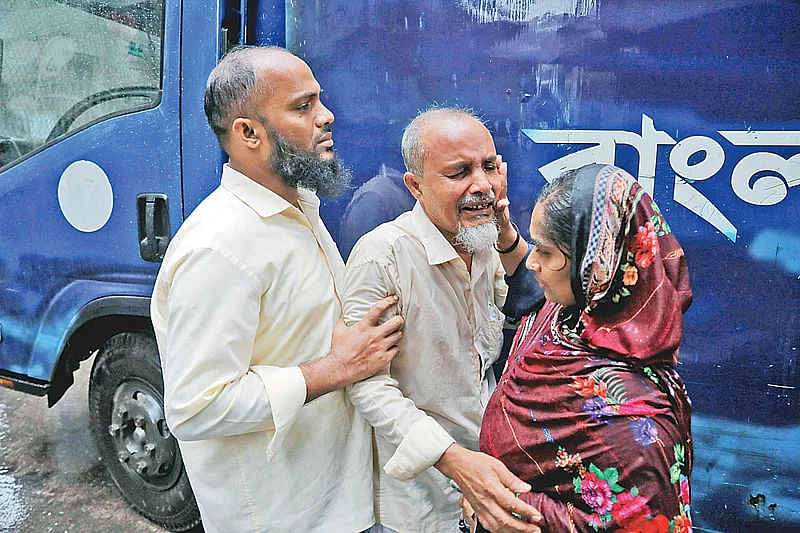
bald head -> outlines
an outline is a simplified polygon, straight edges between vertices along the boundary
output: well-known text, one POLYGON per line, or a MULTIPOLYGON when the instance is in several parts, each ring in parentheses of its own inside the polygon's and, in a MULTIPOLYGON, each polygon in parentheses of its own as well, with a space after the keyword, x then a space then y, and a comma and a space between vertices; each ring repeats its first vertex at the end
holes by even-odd
POLYGON ((407 171, 419 176, 423 176, 423 166, 426 155, 425 146, 425 132, 431 127, 441 126, 444 121, 458 121, 463 120, 474 121, 483 124, 473 111, 465 108, 449 107, 433 107, 418 114, 408 125, 404 131, 401 143, 402 154, 407 171))
POLYGON ((207 82, 204 100, 205 112, 210 126, 220 142, 224 146, 232 121, 239 117, 252 115, 253 111, 261 101, 269 95, 270 89, 269 78, 271 73, 280 72, 288 65, 303 61, 281 47, 239 46, 228 52, 212 71, 207 82))

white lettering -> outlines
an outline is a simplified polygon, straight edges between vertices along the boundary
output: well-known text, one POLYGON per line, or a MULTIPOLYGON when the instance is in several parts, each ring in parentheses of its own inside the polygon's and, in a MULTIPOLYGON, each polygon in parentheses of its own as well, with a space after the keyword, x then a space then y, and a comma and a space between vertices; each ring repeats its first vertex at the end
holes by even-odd
MULTIPOLYGON (((642 118, 641 135, 623 130, 545 130, 523 129, 523 133, 535 143, 546 144, 588 144, 595 145, 568 154, 542 166, 538 170, 548 182, 567 170, 593 163, 615 164, 616 146, 621 144, 631 146, 639 153, 638 182, 653 196, 658 145, 675 145, 670 152, 669 159, 674 175, 673 199, 713 226, 733 242, 737 240, 738 230, 713 203, 695 188, 691 183, 710 179, 724 167, 726 156, 724 148, 716 140, 703 136, 692 136, 677 142, 667 133, 656 129, 651 118, 643 113, 642 118), (702 159, 690 165, 689 160, 698 153, 703 153, 702 159)), ((775 205, 787 197, 789 188, 800 185, 800 153, 788 158, 770 152, 757 152, 744 156, 735 166, 731 175, 731 186, 734 193, 745 202, 762 206, 775 205)), ((717 132, 734 146, 800 146, 800 131, 726 131, 717 132)))
POLYGON ((615 158, 616 146, 620 144, 633 146, 639 154, 639 165, 638 180, 651 196, 653 195, 657 152, 657 145, 672 145, 677 142, 665 132, 656 130, 652 119, 648 115, 642 114, 642 135, 622 130, 538 130, 522 129, 523 133, 536 143, 561 144, 594 144, 595 146, 569 154, 543 166, 538 169, 548 182, 567 170, 594 163, 614 164, 615 158))
POLYGON ((713 204, 710 200, 691 185, 689 181, 703 181, 715 175, 724 166, 725 156, 723 148, 715 140, 701 136, 693 136, 682 140, 675 145, 671 151, 669 158, 671 167, 675 171, 673 197, 675 201, 708 222, 735 243, 738 236, 738 230, 713 204), (693 155, 703 152, 704 159, 694 164, 689 164, 689 160, 693 155))
POLYGON ((751 204, 765 206, 774 205, 785 199, 788 193, 788 188, 800 185, 800 154, 791 157, 787 160, 779 155, 768 152, 758 152, 749 154, 741 159, 734 168, 731 178, 731 185, 734 192, 739 198, 751 204), (758 176, 751 185, 751 179, 758 174, 763 172, 773 172, 778 174, 769 174, 758 176))
MULTIPOLYGON (((735 194, 744 201, 756 205, 775 205, 787 197, 789 187, 800 185, 800 153, 787 159, 770 152, 757 152, 743 157, 734 168, 731 177, 731 185, 735 194), (761 172, 773 172, 779 175, 769 174, 758 176, 751 185, 751 179, 761 172)), ((736 146, 800 146, 800 131, 719 131, 718 133, 736 146)))

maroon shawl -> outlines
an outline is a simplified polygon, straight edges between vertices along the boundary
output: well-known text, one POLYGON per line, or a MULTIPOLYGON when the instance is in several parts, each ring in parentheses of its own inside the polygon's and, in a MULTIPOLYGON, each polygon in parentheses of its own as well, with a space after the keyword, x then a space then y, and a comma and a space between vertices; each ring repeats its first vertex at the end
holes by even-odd
POLYGON ((548 301, 535 316, 526 317, 519 328, 505 372, 485 411, 480 438, 481 450, 500 459, 519 477, 532 485, 533 491, 519 496, 543 513, 542 531, 608 531, 682 533, 691 531, 689 481, 692 465, 689 398, 675 369, 682 330, 682 315, 692 300, 684 254, 654 201, 627 172, 612 166, 592 165, 579 170, 573 188, 573 214, 572 283, 578 306, 568 309, 548 301))

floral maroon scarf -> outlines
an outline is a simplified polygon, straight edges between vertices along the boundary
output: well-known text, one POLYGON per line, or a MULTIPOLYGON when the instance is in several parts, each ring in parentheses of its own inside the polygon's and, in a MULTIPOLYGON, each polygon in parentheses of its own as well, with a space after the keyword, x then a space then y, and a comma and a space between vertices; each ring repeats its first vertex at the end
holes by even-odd
POLYGON ((689 484, 692 462, 689 398, 675 369, 682 330, 682 316, 692 300, 684 254, 653 200, 626 171, 612 166, 591 165, 578 170, 573 187, 572 285, 578 306, 568 309, 548 301, 536 315, 525 318, 517 333, 507 367, 485 411, 480 440, 481 450, 502 460, 517 476, 531 484, 533 491, 519 496, 543 513, 543 531, 605 531, 683 533, 691 530, 689 484))

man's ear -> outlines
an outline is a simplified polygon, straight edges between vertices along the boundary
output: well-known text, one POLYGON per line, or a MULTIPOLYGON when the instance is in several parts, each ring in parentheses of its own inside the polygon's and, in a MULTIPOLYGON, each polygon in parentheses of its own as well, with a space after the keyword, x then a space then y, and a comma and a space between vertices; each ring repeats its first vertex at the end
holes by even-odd
POLYGON ((229 143, 236 144, 251 149, 256 149, 260 147, 264 141, 263 136, 265 132, 258 122, 252 119, 240 117, 234 120, 231 126, 231 132, 229 136, 229 143))
POLYGON ((405 185, 415 199, 419 200, 422 195, 422 192, 420 187, 421 177, 413 173, 409 172, 405 172, 403 177, 405 185))

